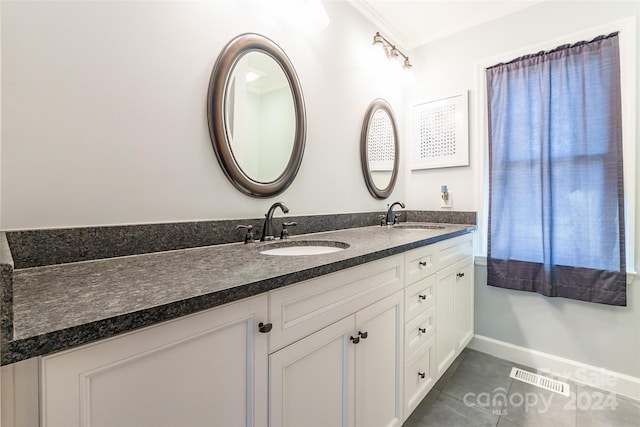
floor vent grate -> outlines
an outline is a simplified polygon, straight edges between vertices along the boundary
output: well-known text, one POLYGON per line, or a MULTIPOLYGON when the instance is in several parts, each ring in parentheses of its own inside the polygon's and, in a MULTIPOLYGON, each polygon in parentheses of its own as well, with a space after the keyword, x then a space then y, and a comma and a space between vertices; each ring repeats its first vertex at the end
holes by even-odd
POLYGON ((568 397, 570 394, 570 388, 569 384, 526 371, 519 368, 512 367, 510 375, 511 378, 530 384, 568 397))

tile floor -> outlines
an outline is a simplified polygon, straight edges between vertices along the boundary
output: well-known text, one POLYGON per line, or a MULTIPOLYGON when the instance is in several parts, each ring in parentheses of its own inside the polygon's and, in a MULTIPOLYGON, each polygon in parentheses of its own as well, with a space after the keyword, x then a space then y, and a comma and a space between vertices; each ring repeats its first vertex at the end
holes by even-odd
POLYGON ((617 427, 640 427, 640 403, 597 389, 569 382, 572 396, 567 397, 509 378, 511 368, 515 365, 531 372, 535 370, 473 350, 465 349, 403 425, 403 427, 454 427, 458 426, 525 427, 594 427, 598 426, 617 427))

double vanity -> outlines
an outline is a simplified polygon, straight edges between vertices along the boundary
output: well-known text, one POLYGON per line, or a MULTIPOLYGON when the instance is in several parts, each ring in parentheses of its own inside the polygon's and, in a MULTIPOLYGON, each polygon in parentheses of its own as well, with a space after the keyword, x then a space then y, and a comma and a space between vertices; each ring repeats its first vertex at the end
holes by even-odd
MULTIPOLYGON (((23 425, 47 427, 114 426, 158 427, 221 426, 400 426, 473 336, 473 225, 433 224, 406 210, 401 224, 392 203, 385 216, 374 213, 328 215, 330 226, 317 227, 320 216, 291 218, 274 228, 273 213, 289 210, 279 201, 271 206, 263 223, 237 220, 176 224, 152 224, 60 230, 28 230, 0 233, 0 334, 2 338, 2 427, 23 425), (143 242, 146 230, 154 230, 152 239, 143 242), (253 230, 261 226, 261 236, 253 236, 253 230), (15 271, 11 251, 18 254, 15 271), (163 231, 180 230, 170 236, 163 231)), ((274 41, 253 32, 231 38, 217 57, 209 82, 206 116, 214 155, 230 183, 245 196, 268 199, 284 192, 292 183, 301 165, 306 141, 306 109, 300 81, 288 56, 274 41)), ((364 113, 360 139, 360 159, 366 188, 378 200, 390 198, 399 174, 400 144, 394 110, 386 100, 374 99, 364 113)))
POLYGON ((3 354, 3 384, 10 369, 15 382, 2 385, 15 401, 16 417, 37 417, 41 426, 109 425, 114 426, 241 426, 299 426, 312 421, 316 425, 400 426, 473 336, 473 225, 407 223, 346 229, 249 244, 235 243, 16 270, 14 274, 13 340, 2 348, 15 351, 3 354), (17 392, 19 382, 32 393, 17 392))

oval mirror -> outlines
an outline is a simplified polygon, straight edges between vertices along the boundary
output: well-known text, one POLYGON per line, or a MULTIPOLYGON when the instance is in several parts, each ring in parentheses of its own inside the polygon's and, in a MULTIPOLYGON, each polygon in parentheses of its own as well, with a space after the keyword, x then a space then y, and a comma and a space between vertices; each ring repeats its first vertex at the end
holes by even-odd
POLYGON ((211 75, 207 104, 209 131, 216 156, 225 174, 232 184, 245 194, 255 197, 269 197, 279 194, 291 184, 299 169, 304 151, 306 131, 306 116, 301 88, 293 66, 283 50, 271 40, 256 34, 243 34, 230 41, 220 53, 211 75))
POLYGON ((368 107, 363 122, 360 147, 362 168, 365 182, 370 193, 378 199, 385 199, 390 195, 394 188, 397 177, 399 165, 399 145, 396 121, 390 105, 385 100, 376 99, 368 107))

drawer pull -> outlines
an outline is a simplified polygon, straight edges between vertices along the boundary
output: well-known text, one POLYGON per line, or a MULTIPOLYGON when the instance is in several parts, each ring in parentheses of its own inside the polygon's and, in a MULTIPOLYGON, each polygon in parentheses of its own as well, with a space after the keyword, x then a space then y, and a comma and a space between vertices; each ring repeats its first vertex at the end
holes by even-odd
POLYGON ((421 295, 420 293, 419 298, 421 300, 426 300, 427 296, 425 295, 421 295))
POLYGON ((427 262, 423 261, 421 261, 420 260, 419 265, 425 267, 427 266, 427 262))
POLYGON ((459 278, 464 277, 464 273, 457 273, 456 277, 457 276, 459 278))
POLYGON ((360 332, 359 330, 358 334, 360 338, 365 339, 368 337, 368 332, 360 332))
POLYGON ((351 336, 350 339, 354 344, 358 344, 360 341, 360 337, 355 337, 351 336))
POLYGON ((424 334, 425 332, 426 334, 426 328, 418 328, 420 332, 424 334))
POLYGON ((424 379, 426 375, 426 373, 420 372, 418 374, 421 379, 424 379))
POLYGON ((267 333, 271 331, 272 329, 272 324, 270 323, 265 324, 262 322, 260 322, 258 326, 258 328, 259 332, 263 333, 267 333))

